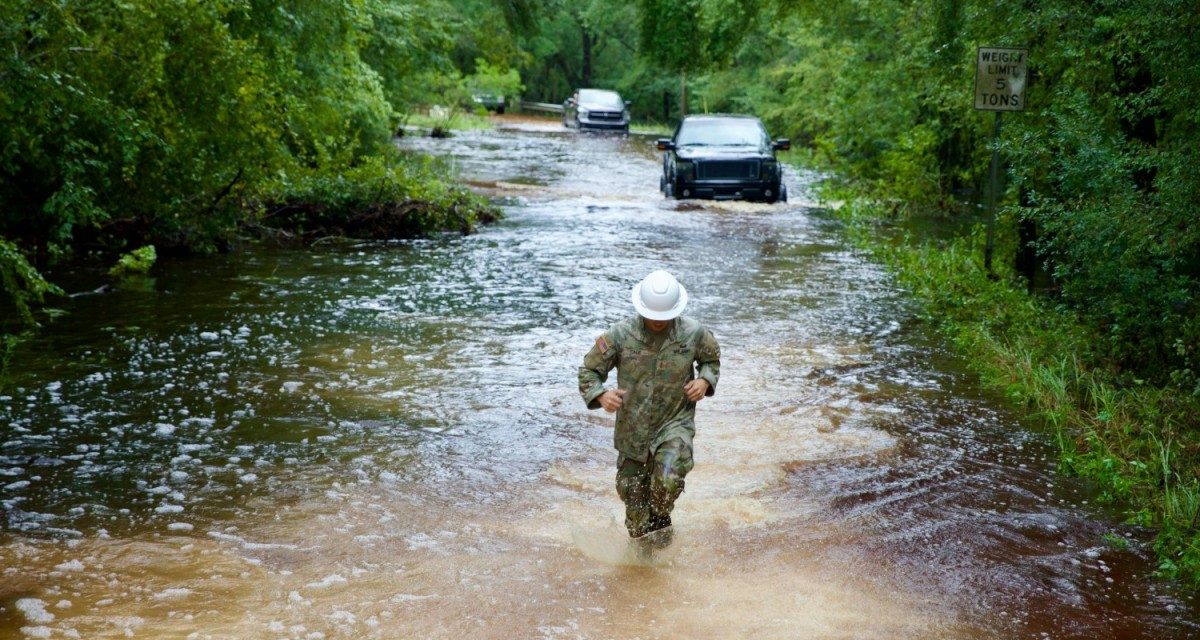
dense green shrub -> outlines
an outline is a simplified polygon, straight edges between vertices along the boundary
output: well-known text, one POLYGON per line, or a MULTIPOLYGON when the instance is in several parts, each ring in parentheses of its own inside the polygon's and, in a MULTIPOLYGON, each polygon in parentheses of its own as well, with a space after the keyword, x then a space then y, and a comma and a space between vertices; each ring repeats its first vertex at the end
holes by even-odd
POLYGON ((233 217, 229 195, 250 183, 268 166, 281 162, 281 150, 275 139, 276 117, 263 65, 250 44, 233 36, 217 6, 204 3, 56 3, 28 1, 4 3, 0 20, 4 90, 0 94, 0 125, 10 136, 0 155, 0 230, 32 252, 58 255, 71 249, 77 228, 95 228, 118 242, 130 234, 174 239, 174 244, 201 242, 233 217))
POLYGON ((147 245, 121 255, 117 262, 109 271, 109 275, 120 278, 120 277, 146 275, 153 266, 157 259, 157 253, 154 245, 147 245))
MULTIPOLYGON (((399 167, 390 142, 401 112, 414 107, 437 80, 462 77, 451 58, 459 45, 453 34, 478 18, 441 0, 340 0, 281 4, 264 0, 131 0, 119 3, 14 0, 0 4, 0 148, 0 237, 9 239, 3 255, 4 294, 23 318, 46 289, 36 270, 81 248, 116 254, 151 243, 164 250, 211 251, 227 245, 257 211, 253 205, 278 194, 282 176, 308 176, 315 181, 371 181, 356 190, 367 197, 381 184, 375 174, 399 167)), ((454 229, 469 227, 478 203, 447 187, 443 175, 404 169, 392 176, 403 187, 386 197, 406 195, 424 202, 418 228, 427 231, 444 222, 454 229), (443 205, 456 209, 441 219, 435 209, 443 205)))
POLYGON ((265 226, 312 238, 331 235, 389 239, 416 236, 443 230, 470 232, 477 223, 494 221, 500 213, 484 199, 445 182, 449 170, 444 161, 392 151, 368 158, 355 166, 336 171, 303 169, 281 174, 263 189, 259 222, 265 226))
POLYGON ((16 322, 0 324, 0 332, 9 331, 16 331, 36 325, 32 310, 32 304, 42 302, 46 295, 62 295, 62 291, 56 286, 46 281, 38 271, 31 266, 17 246, 10 241, 0 238, 0 310, 4 310, 0 318, 16 320, 16 322))
POLYGON ((513 68, 504 68, 491 64, 483 58, 475 60, 475 72, 464 81, 471 91, 512 98, 519 96, 523 89, 519 72, 513 68))

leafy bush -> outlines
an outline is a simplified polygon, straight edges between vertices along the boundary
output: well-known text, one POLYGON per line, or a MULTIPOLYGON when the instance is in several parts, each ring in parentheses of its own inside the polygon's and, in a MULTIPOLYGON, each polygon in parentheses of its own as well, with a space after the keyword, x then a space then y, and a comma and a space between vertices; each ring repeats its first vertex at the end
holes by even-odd
POLYGON ((466 85, 472 93, 481 93, 510 98, 517 96, 524 90, 519 73, 515 68, 503 68, 497 65, 493 65, 481 58, 475 60, 475 72, 466 78, 466 85))
MULTIPOLYGON (((46 295, 64 295, 61 289, 45 280, 39 272, 32 267, 16 245, 10 241, 0 238, 0 303, 0 309, 7 308, 13 311, 12 316, 6 311, 2 317, 15 317, 19 322, 27 327, 37 325, 30 305, 42 302, 46 295)), ((0 327, 0 329, 9 329, 14 327, 0 327)))
POLYGON ((282 174, 265 189, 262 198, 260 223, 268 227, 290 231, 307 238, 334 235, 375 238, 413 237, 443 230, 471 232, 477 223, 494 221, 500 213, 484 199, 445 182, 445 176, 450 173, 444 162, 427 156, 410 155, 393 151, 368 158, 356 166, 339 169, 306 169, 282 174))
POLYGON ((146 275, 157 260, 156 251, 154 245, 148 245, 122 255, 117 262, 109 271, 109 275, 119 278, 136 275, 146 275))
MULTIPOLYGON (((464 30, 470 16, 441 0, 417 0, 402 5, 381 0, 293 3, 286 6, 258 0, 199 2, 133 0, 117 3, 50 3, 39 0, 0 2, 0 129, 7 135, 0 149, 0 237, 10 238, 1 256, 5 295, 23 317, 48 288, 36 271, 82 247, 113 254, 152 243, 161 250, 210 252, 226 246, 245 221, 283 175, 360 177, 372 184, 357 190, 365 197, 376 192, 380 183, 371 172, 393 164, 391 139, 398 117, 433 86, 461 87, 461 76, 452 63, 453 29, 464 30)), ((437 174, 409 172, 398 179, 431 209, 419 215, 423 231, 436 227, 440 205, 457 208, 444 219, 453 229, 467 227, 477 206, 447 192, 437 174), (426 195, 414 181, 427 179, 436 183, 426 195)))

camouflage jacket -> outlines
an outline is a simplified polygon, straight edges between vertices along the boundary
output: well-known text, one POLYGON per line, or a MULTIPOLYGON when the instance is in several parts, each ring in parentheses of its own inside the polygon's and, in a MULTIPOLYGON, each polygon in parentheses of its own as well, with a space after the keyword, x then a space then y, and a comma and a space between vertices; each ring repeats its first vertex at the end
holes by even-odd
POLYGON ((580 393, 590 409, 600 408, 597 398, 606 391, 604 384, 612 368, 617 368, 617 388, 625 390, 622 406, 616 413, 614 445, 623 456, 643 462, 661 444, 673 438, 682 438, 690 447, 694 433, 695 404, 685 397, 683 386, 698 376, 707 380, 709 387, 706 395, 714 395, 720 372, 720 348, 712 333, 695 320, 685 317, 677 318, 667 330, 667 335, 659 350, 655 351, 639 315, 615 324, 599 337, 586 355, 578 376, 580 393))

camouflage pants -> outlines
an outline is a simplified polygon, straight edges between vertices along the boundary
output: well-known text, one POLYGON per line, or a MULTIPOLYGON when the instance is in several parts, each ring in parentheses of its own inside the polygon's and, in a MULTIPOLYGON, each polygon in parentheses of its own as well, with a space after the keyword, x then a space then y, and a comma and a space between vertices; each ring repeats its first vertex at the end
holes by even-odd
POLYGON ((625 523, 631 537, 638 537, 671 525, 670 514, 676 500, 684 489, 684 478, 693 467, 692 448, 680 439, 672 439, 658 447, 653 456, 645 462, 624 458, 617 471, 616 486, 618 494, 627 507, 625 523))

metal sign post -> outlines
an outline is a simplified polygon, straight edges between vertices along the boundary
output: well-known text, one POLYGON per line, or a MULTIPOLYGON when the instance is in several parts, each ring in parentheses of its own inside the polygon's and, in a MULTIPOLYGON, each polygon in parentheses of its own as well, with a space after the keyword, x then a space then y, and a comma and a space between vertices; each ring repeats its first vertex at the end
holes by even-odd
POLYGON ((1001 130, 1001 116, 1004 111, 1022 111, 1025 107, 1025 90, 1027 74, 1027 49, 1016 48, 981 47, 977 51, 977 67, 974 102, 975 109, 995 112, 991 160, 989 170, 989 181, 985 203, 988 215, 984 256, 985 271, 991 276, 993 272, 992 261, 995 240, 996 203, 999 198, 1000 178, 999 138, 1001 130))

